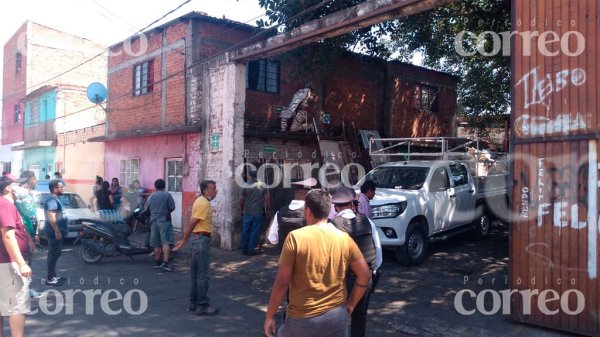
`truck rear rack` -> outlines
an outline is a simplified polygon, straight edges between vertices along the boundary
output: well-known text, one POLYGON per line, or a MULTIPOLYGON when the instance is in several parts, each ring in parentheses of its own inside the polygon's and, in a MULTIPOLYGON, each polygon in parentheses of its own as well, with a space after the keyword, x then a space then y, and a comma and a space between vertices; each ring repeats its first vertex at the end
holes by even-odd
POLYGON ((468 163, 471 169, 473 176, 485 176, 495 174, 503 174, 508 173, 508 159, 506 154, 492 151, 487 143, 478 138, 472 139, 468 138, 450 137, 423 137, 421 138, 370 138, 369 143, 369 153, 374 163, 380 164, 392 161, 429 160, 453 160, 464 161, 468 163))

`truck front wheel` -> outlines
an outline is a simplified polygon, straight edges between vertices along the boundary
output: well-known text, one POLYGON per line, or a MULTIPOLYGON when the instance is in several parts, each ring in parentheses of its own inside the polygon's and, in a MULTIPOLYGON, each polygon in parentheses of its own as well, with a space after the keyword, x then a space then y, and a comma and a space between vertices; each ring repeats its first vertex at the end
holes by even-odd
POLYGON ((423 227, 419 222, 413 221, 409 225, 407 230, 405 244, 396 248, 395 257, 398 263, 408 266, 415 265, 421 265, 424 261, 428 251, 428 240, 426 232, 423 227))

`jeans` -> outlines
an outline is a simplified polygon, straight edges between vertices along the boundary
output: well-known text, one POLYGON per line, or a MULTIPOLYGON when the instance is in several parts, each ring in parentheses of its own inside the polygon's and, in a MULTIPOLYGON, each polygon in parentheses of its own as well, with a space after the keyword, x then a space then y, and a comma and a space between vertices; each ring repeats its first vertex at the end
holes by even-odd
POLYGON ((209 299, 207 295, 209 286, 210 274, 211 247, 210 242, 210 238, 205 236, 198 236, 190 240, 190 247, 192 251, 191 274, 191 281, 190 302, 195 303, 199 306, 209 306, 209 299))
MULTIPOLYGON (((54 232, 47 231, 48 250, 47 259, 47 280, 51 280, 52 278, 57 276, 56 273, 56 266, 58 259, 61 255, 63 242, 62 237, 60 240, 56 239, 54 232)), ((67 235, 67 232, 62 233, 63 237, 67 235)))
POLYGON ((257 248, 258 243, 260 234, 262 227, 264 218, 262 214, 244 214, 243 219, 242 235, 241 240, 241 245, 242 253, 247 253, 257 248))
POLYGON ((307 336, 318 337, 348 337, 348 318, 347 307, 344 305, 332 309, 320 315, 306 318, 296 318, 286 317, 284 324, 281 325, 277 333, 277 337, 307 336))
MULTIPOLYGON (((366 317, 370 298, 372 283, 372 279, 371 279, 364 295, 358 302, 355 307, 352 313, 351 318, 350 337, 364 337, 366 329, 366 317)), ((347 277, 346 283, 348 291, 348 297, 351 292, 354 286, 356 278, 354 274, 349 274, 347 277)))

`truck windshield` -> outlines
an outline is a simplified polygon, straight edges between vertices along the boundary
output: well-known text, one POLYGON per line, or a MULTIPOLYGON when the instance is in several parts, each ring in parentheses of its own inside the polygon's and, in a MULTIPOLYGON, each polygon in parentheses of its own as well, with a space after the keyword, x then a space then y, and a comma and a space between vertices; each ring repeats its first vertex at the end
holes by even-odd
POLYGON ((370 172, 365 176, 364 181, 372 180, 377 188, 387 188, 400 189, 417 190, 422 188, 428 174, 429 168, 423 167, 378 167, 370 172))

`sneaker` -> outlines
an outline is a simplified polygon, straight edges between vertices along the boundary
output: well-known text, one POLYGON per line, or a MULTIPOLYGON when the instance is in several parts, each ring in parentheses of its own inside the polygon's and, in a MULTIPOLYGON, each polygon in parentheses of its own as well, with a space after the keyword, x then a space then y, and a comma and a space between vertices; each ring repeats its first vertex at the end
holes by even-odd
POLYGON ((215 315, 219 313, 219 309, 216 309, 209 306, 198 306, 194 312, 195 315, 200 316, 206 316, 215 315))
POLYGON ((29 289, 29 298, 32 299, 40 299, 38 298, 42 297, 42 294, 32 289, 29 289))
POLYGON ((195 312, 197 308, 197 304, 192 302, 192 304, 191 302, 188 308, 188 311, 193 312, 195 312))
POLYGON ((162 262, 159 267, 159 268, 169 272, 173 272, 174 271, 167 262, 162 262))
POLYGON ((58 277, 54 277, 50 279, 45 281, 45 284, 49 286, 61 286, 63 283, 58 277))
POLYGON ((158 269, 161 268, 162 261, 158 260, 155 261, 154 269, 158 269))

